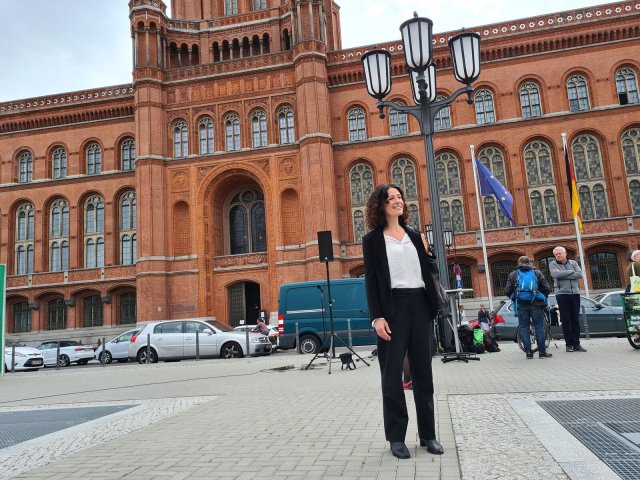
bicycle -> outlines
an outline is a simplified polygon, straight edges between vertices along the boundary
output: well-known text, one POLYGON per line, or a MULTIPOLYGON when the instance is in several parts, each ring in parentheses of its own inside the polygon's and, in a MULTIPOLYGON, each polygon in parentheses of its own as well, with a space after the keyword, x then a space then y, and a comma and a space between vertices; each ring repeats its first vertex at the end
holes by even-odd
MULTIPOLYGON (((548 349, 553 339, 551 333, 551 308, 544 308, 544 319, 545 323, 544 327, 545 333, 545 351, 548 349)), ((531 350, 533 353, 537 352, 539 348, 537 343, 537 339, 534 325, 530 322, 529 328, 529 332, 531 344, 531 350)), ((518 327, 516 336, 516 340, 521 350, 524 352, 526 351, 522 339, 520 328, 518 327)), ((555 348, 558 348, 556 342, 554 341, 555 348)))

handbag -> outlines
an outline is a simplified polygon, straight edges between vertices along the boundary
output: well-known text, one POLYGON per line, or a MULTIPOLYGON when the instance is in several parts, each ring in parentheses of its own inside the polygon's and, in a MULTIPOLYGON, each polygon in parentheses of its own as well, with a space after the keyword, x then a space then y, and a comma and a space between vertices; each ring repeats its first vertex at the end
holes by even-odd
POLYGON ((637 276, 635 271, 634 264, 634 263, 631 264, 632 270, 632 275, 629 280, 630 282, 630 292, 633 293, 640 293, 640 276, 637 276))
MULTIPOLYGON (((448 295, 441 283, 439 275, 439 271, 435 263, 435 262, 429 264, 429 272, 433 280, 436 292, 437 304, 437 310, 440 311, 444 309, 449 303, 448 295)), ((421 238, 426 251, 428 254, 430 250, 426 240, 425 233, 421 233, 421 238)))

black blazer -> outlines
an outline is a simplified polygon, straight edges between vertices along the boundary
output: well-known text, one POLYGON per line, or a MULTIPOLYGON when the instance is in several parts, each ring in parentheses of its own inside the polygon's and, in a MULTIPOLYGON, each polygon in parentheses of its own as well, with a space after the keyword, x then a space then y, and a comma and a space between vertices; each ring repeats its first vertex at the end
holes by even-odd
MULTIPOLYGON (((392 319, 394 314, 390 275, 385 242, 382 228, 376 228, 363 237, 363 251, 365 270, 365 286, 371 321, 378 318, 392 319)), ((421 268, 422 276, 431 309, 430 313, 433 318, 438 312, 439 297, 431 272, 437 271, 436 257, 426 251, 420 234, 409 228, 405 227, 406 232, 417 250, 421 268)))

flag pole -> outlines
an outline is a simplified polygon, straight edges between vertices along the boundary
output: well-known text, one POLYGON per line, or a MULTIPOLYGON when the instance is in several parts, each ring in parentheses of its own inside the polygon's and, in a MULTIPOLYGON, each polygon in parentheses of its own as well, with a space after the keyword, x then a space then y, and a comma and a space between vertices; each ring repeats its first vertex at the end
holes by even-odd
MULTIPOLYGON (((588 286, 586 272, 586 261, 583 250, 580 229, 578 221, 578 215, 573 216, 576 233, 576 236, 578 248, 579 255, 581 260, 581 264, 582 276, 586 298, 590 298, 589 288, 588 286)), ((576 171, 573 165, 573 159, 569 158, 566 134, 565 132, 561 133, 563 145, 563 149, 566 157, 571 164, 572 171, 576 171)), ((569 179, 570 183, 573 180, 569 179)))
POLYGON ((470 145, 474 178, 474 183, 476 194, 476 199, 478 214, 480 229, 481 242, 483 255, 483 259, 485 267, 485 273, 489 303, 489 311, 493 313, 493 299, 488 260, 487 257, 486 245, 484 231, 484 223, 480 200, 480 194, 478 186, 479 181, 475 159, 475 154, 474 145, 470 145))

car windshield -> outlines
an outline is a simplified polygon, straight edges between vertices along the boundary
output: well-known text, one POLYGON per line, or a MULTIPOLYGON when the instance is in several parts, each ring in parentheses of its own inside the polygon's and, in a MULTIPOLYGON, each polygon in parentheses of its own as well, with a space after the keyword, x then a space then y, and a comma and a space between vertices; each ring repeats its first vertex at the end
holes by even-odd
POLYGON ((233 332, 234 328, 227 324, 214 320, 207 320, 206 323, 207 323, 215 327, 215 328, 224 332, 233 332))
POLYGON ((593 298, 597 302, 601 302, 602 300, 605 296, 605 294, 600 294, 593 298))
POLYGON ((5 342, 5 347, 24 347, 25 345, 18 342, 12 340, 6 339, 5 342))

